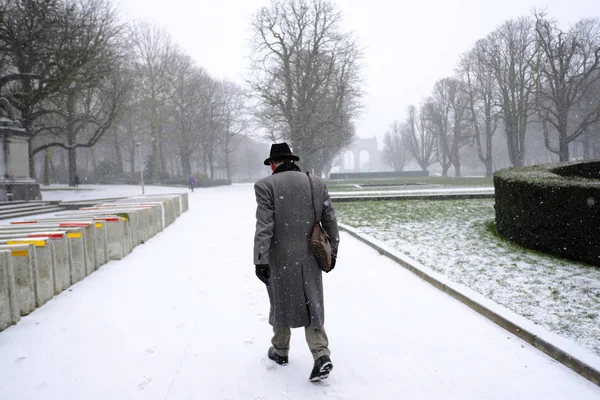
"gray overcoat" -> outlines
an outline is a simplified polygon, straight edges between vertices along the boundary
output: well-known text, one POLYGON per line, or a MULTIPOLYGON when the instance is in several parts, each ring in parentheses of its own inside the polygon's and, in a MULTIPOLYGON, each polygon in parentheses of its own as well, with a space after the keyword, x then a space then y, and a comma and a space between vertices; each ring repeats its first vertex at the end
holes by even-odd
MULTIPOLYGON (((267 289, 270 301, 270 310, 269 323, 275 327, 288 327, 292 328, 309 326, 315 328, 324 327, 324 307, 322 273, 313 254, 309 242, 314 222, 314 214, 311 198, 310 184, 306 174, 298 171, 277 172, 257 182, 254 186, 257 204, 254 249, 254 264, 270 264, 270 277, 267 289)), ((311 175, 315 188, 315 204, 323 226, 331 238, 332 254, 337 257, 339 235, 336 217, 326 186, 322 179, 311 175)))

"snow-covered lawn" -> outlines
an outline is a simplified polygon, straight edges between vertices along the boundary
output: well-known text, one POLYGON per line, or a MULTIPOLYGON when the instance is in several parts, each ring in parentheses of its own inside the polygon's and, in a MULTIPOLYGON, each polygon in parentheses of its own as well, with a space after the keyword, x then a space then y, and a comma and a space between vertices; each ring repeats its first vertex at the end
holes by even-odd
POLYGON ((492 178, 476 177, 431 177, 410 177, 388 178, 371 178, 336 180, 331 180, 328 185, 331 192, 352 192, 359 193, 363 191, 369 191, 376 190, 380 191, 399 190, 421 190, 428 189, 469 188, 488 188, 493 190, 493 183, 492 178))
POLYGON ((339 220, 389 245, 424 265, 447 276, 452 280, 465 285, 498 303, 562 336, 573 340, 583 347, 600 355, 600 268, 565 260, 534 252, 509 243, 494 234, 494 200, 440 200, 436 201, 398 201, 339 203, 335 205, 339 220))

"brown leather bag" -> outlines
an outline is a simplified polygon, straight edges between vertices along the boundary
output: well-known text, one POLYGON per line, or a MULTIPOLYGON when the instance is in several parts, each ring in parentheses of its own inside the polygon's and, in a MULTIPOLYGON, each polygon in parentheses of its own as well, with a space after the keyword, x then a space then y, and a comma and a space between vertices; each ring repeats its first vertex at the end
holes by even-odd
POLYGON ((314 184, 308 172, 307 171, 307 176, 309 180, 311 189, 311 197, 313 206, 315 221, 313 228, 311 239, 311 245, 316 259, 320 268, 325 272, 330 272, 332 263, 332 251, 329 236, 322 226, 318 217, 314 200, 314 184))

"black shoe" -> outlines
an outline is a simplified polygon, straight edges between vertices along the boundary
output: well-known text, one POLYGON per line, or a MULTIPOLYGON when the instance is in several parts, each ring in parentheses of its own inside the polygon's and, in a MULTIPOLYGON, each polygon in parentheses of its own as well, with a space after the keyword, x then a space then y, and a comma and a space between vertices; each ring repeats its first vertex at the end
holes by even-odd
POLYGON ((329 356, 326 355, 319 358, 315 361, 314 366, 309 378, 310 382, 316 382, 328 378, 330 372, 333 368, 333 365, 329 356))
POLYGON ((274 361, 278 364, 280 365, 284 365, 288 364, 288 357, 286 356, 281 356, 277 354, 274 347, 270 347, 268 351, 268 358, 274 361))

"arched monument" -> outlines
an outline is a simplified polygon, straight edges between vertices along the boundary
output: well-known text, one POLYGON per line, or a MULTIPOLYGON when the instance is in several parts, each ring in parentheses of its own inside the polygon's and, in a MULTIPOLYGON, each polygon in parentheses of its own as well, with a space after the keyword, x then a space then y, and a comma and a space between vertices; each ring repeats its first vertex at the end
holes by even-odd
POLYGON ((348 149, 341 155, 338 163, 339 167, 339 172, 345 172, 349 171, 356 172, 368 172, 380 170, 382 168, 381 161, 381 152, 378 148, 377 140, 375 136, 372 138, 357 138, 348 149), (352 169, 345 168, 344 157, 346 153, 352 153, 354 162, 354 165, 352 169), (367 164, 366 169, 361 168, 362 161, 361 154, 367 152, 369 157, 367 164))
POLYGON ((23 127, 18 115, 19 113, 10 103, 6 98, 0 98, 0 138, 2 145, 2 151, 0 151, 0 201, 41 200, 41 194, 39 184, 30 177, 28 154, 28 140, 31 136, 23 127))

